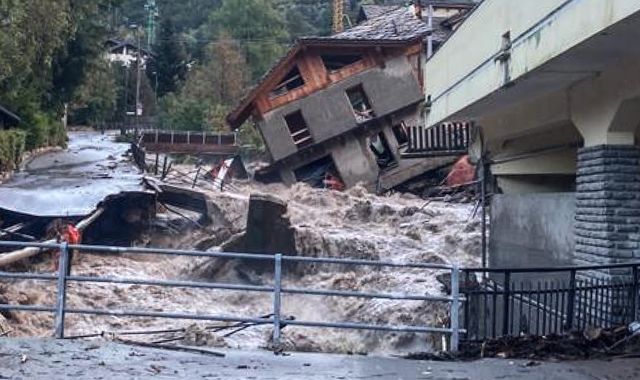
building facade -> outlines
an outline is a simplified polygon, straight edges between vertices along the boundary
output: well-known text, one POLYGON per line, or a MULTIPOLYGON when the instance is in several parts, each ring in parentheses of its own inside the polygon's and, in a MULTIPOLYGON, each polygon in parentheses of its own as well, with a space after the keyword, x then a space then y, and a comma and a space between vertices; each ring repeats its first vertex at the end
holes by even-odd
MULTIPOLYGON (((476 160, 482 158, 495 181, 492 209, 490 263, 495 266, 508 266, 621 263, 640 259, 640 152, 637 137, 640 133, 640 50, 635 42, 640 36, 640 2, 621 0, 544 0, 532 2, 514 2, 506 0, 485 0, 466 20, 425 66, 425 76, 441 74, 426 83, 425 93, 429 103, 428 126, 452 117, 475 121, 481 128, 482 136, 475 143, 476 160)), ((592 273, 597 278, 616 278, 615 270, 592 273)))

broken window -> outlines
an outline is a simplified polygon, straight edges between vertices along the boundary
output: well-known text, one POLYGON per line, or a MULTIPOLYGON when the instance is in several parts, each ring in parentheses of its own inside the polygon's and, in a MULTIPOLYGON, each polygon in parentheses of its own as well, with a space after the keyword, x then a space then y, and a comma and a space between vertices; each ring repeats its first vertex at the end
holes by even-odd
POLYGON ((403 120, 400 124, 397 124, 392 127, 393 132, 399 145, 403 145, 408 143, 408 138, 407 127, 403 120))
POLYGON ((300 149, 312 144, 313 142, 310 132, 302 114, 300 110, 296 112, 285 116, 285 120, 294 143, 300 149))
POLYGON ((325 188, 335 190, 344 190, 344 185, 331 156, 327 156, 300 167, 294 171, 297 181, 304 182, 313 187, 320 188, 325 188))
POLYGON ((271 91, 270 96, 275 97, 283 95, 294 89, 301 87, 305 84, 304 80, 297 66, 294 66, 291 70, 279 84, 271 91))
POLYGON ((371 150, 374 154, 378 167, 382 170, 388 169, 397 165, 384 134, 381 132, 377 134, 370 137, 369 142, 369 146, 371 150))
POLYGON ((321 58, 326 68, 329 72, 336 71, 362 60, 362 55, 358 54, 327 54, 325 55, 321 55, 321 58))
POLYGON ((371 119, 375 118, 375 115, 368 99, 361 85, 351 88, 352 89, 347 90, 347 95, 356 117, 357 122, 361 123, 371 119))

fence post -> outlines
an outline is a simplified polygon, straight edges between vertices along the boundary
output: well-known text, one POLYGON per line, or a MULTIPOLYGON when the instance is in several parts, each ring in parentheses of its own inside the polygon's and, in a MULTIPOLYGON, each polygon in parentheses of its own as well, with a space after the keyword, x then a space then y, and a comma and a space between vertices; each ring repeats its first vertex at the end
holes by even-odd
POLYGON ((573 330, 574 316, 575 297, 576 287, 576 270, 572 269, 570 273, 569 287, 569 291, 567 303, 567 313, 566 330, 569 331, 573 330))
POLYGON ((505 273, 504 279, 505 285, 504 283, 503 308, 503 321, 502 332, 503 336, 509 336, 509 301, 511 289, 510 290, 511 276, 511 272, 507 270, 505 273))
POLYGON ((632 268, 633 273, 632 294, 632 304, 631 302, 632 310, 631 308, 632 314, 631 322, 637 321, 638 317, 638 297, 639 285, 638 281, 640 280, 638 276, 638 266, 634 265, 632 268))
POLYGON ((66 302, 66 288, 67 270, 69 258, 69 254, 68 243, 66 242, 60 245, 60 255, 58 273, 57 292, 57 296, 55 320, 55 337, 58 339, 64 339, 64 326, 66 302))
POLYGON ((459 265, 456 261, 453 265, 451 272, 451 299, 452 297, 450 317, 451 321, 450 325, 451 329, 450 347, 450 351, 454 352, 458 352, 459 342, 459 309, 460 305, 459 288, 459 265))
POLYGON ((202 168, 200 167, 199 166, 193 182, 192 187, 192 189, 193 187, 194 189, 197 184, 198 178, 199 178, 200 172, 202 168))
POLYGON ((280 342, 281 336, 280 332, 281 324, 281 289, 282 261, 282 254, 275 254, 274 283, 273 306, 273 341, 274 351, 278 351, 280 347, 280 342))

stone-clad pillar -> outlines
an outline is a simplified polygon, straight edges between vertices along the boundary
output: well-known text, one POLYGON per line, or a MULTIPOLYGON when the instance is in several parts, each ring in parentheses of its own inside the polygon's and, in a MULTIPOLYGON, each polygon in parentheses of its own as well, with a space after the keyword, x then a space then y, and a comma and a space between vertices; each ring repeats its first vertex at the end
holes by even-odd
POLYGON ((578 264, 592 265, 624 262, 640 258, 640 148, 632 145, 599 145, 580 149, 578 153, 578 161, 576 197, 576 217, 575 232, 576 244, 575 259, 578 264))
MULTIPOLYGON (((633 145, 598 145, 580 149, 578 153, 575 230, 575 263, 585 265, 593 265, 622 263, 640 258, 640 148, 633 145)), ((610 293, 602 291, 593 298, 592 293, 585 293, 576 299, 576 317, 589 322, 594 315, 602 317, 612 325, 623 323, 630 314, 628 297, 623 293, 610 293)), ((578 281, 585 281, 584 285, 595 284, 616 284, 631 281, 631 272, 625 269, 619 270, 610 269, 587 272, 579 272, 578 281)))

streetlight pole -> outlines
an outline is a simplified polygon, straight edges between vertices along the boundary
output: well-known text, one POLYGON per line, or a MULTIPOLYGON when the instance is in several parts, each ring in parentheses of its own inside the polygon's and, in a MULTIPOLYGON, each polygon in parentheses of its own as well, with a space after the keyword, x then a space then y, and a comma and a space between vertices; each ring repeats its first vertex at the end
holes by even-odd
POLYGON ((137 41, 137 68, 136 91, 136 119, 135 134, 136 140, 139 136, 139 119, 142 108, 140 102, 141 77, 141 67, 142 55, 140 43, 141 43, 139 27, 136 27, 137 41))

